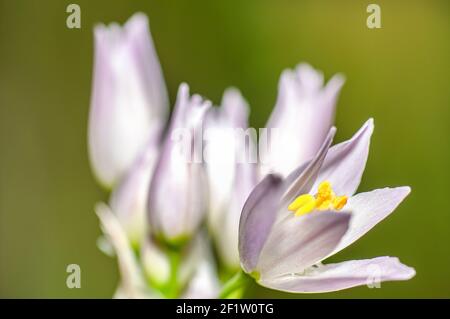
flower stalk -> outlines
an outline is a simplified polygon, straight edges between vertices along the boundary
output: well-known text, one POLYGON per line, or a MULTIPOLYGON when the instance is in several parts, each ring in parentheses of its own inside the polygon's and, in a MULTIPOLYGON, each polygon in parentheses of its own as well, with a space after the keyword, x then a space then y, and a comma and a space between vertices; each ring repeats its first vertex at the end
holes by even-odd
POLYGON ((232 299, 241 298, 251 279, 250 277, 241 270, 240 270, 231 278, 224 285, 220 293, 219 298, 224 299, 232 299))
POLYGON ((180 252, 175 248, 169 247, 167 250, 167 254, 169 258, 170 266, 170 275, 167 284, 165 288, 165 296, 168 298, 177 298, 179 294, 178 275, 180 263, 180 252))

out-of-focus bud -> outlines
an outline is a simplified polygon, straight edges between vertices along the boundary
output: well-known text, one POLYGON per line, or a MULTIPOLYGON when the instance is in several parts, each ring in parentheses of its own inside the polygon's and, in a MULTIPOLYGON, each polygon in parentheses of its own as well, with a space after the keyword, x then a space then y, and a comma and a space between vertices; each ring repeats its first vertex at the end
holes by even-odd
POLYGON ((236 271, 240 266, 238 250, 238 233, 240 214, 246 199, 257 182, 256 167, 257 157, 254 143, 256 132, 248 127, 248 106, 238 90, 229 88, 224 94, 220 108, 211 108, 207 115, 205 125, 205 157, 210 193, 208 223, 221 261, 229 271, 236 271))
POLYGON ((95 54, 91 103, 88 138, 89 142, 89 153, 92 167, 97 178, 102 185, 109 188, 113 187, 132 165, 150 138, 159 138, 164 127, 168 112, 168 104, 167 93, 161 69, 152 41, 146 16, 142 14, 135 14, 123 27, 113 24, 109 26, 100 25, 95 28, 95 54))
POLYGON ((277 173, 285 176, 297 167, 312 158, 320 147, 334 121, 334 116, 337 97, 344 82, 344 78, 340 74, 333 76, 325 86, 323 74, 306 64, 299 64, 295 70, 285 70, 281 76, 277 101, 274 109, 266 126, 266 131, 261 135, 259 147, 262 175, 269 173, 277 173))
POLYGON ((157 236, 172 244, 178 244, 190 238, 202 221, 206 211, 207 199, 207 185, 202 160, 202 132, 204 115, 211 105, 209 101, 205 101, 198 95, 189 96, 189 89, 186 84, 182 84, 179 89, 175 108, 161 154, 155 168, 154 176, 151 182, 148 203, 150 224, 153 233, 157 236))
POLYGON ((131 244, 135 248, 141 247, 145 237, 148 233, 148 225, 146 213, 149 188, 150 182, 153 174, 156 161, 158 157, 159 145, 157 141, 151 140, 148 143, 143 153, 138 158, 125 177, 113 191, 110 201, 110 206, 112 210, 117 216, 123 227, 131 244))

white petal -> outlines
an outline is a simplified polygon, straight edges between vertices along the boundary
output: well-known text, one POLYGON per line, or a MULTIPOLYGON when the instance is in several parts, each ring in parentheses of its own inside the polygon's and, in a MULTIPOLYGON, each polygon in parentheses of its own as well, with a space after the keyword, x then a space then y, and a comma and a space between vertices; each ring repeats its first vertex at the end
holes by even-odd
POLYGON ((196 158, 199 154, 197 147, 201 146, 201 141, 197 135, 202 131, 204 115, 211 105, 209 101, 205 101, 197 95, 190 97, 187 85, 181 84, 179 91, 176 106, 164 144, 161 155, 157 162, 154 175, 150 185, 149 200, 149 218, 151 226, 157 235, 161 235, 169 241, 175 241, 191 236, 201 223, 206 212, 207 198, 207 185, 203 164, 196 158))
POLYGON ((133 246, 138 247, 142 244, 144 238, 147 233, 147 205, 150 180, 153 174, 154 168, 158 155, 158 148, 159 144, 155 141, 150 141, 143 153, 132 166, 130 171, 114 190, 111 196, 110 202, 110 206, 113 211, 118 217, 127 234, 128 237, 133 246))
POLYGON ((222 211, 227 209, 234 184, 235 177, 236 163, 237 142, 235 136, 235 129, 234 124, 222 105, 220 108, 215 107, 210 109, 205 119, 204 144, 204 151, 206 166, 206 170, 210 192, 209 209, 211 213, 209 217, 210 226, 214 226, 221 217, 222 211))
POLYGON ((285 192, 281 201, 281 205, 285 208, 298 196, 309 192, 313 186, 317 178, 330 147, 336 131, 335 127, 332 127, 323 142, 322 145, 314 157, 308 162, 298 167, 286 177, 283 181, 285 192))
POLYGON ((226 116, 229 120, 232 127, 247 128, 248 124, 249 107, 247 103, 242 95, 238 89, 234 88, 228 88, 224 93, 222 98, 221 105, 226 116))
POLYGON ((112 186, 125 174, 145 145, 152 136, 159 138, 165 123, 168 109, 166 89, 159 64, 148 29, 148 23, 145 16, 139 14, 132 17, 123 28, 113 24, 109 27, 97 26, 95 30, 95 53, 93 82, 89 126, 89 153, 92 166, 97 177, 102 184, 108 187, 112 186))
POLYGON ((295 71, 285 70, 280 78, 279 93, 275 107, 266 126, 271 131, 261 134, 260 147, 263 156, 262 171, 263 175, 269 173, 278 173, 285 176, 302 164, 313 157, 321 145, 333 123, 337 94, 343 82, 343 78, 338 75, 323 89, 323 75, 308 65, 300 64, 295 71), (266 149, 265 144, 269 138, 270 143, 270 149, 266 149))
POLYGON ((372 119, 369 119, 353 137, 349 140, 331 147, 329 150, 322 166, 315 184, 312 189, 314 194, 322 181, 329 181, 337 194, 350 196, 355 193, 360 183, 362 175, 364 171, 369 151, 370 141, 374 126, 372 119))
POLYGON ((399 187, 395 188, 389 188, 379 189, 369 192, 357 194, 349 199, 345 209, 353 213, 349 229, 337 247, 331 254, 332 255, 345 248, 361 237, 370 230, 377 224, 389 215, 403 200, 410 192, 410 187, 399 187))
POLYGON ((344 234, 347 231, 351 215, 344 212, 317 212, 304 216, 297 217, 293 214, 274 225, 270 234, 261 252, 256 269, 264 280, 276 277, 290 273, 299 273, 321 260, 335 249, 344 234))
POLYGON ((229 268, 233 270, 238 270, 240 265, 238 250, 238 231, 240 215, 246 199, 256 184, 256 165, 246 159, 247 154, 252 154, 256 149, 251 135, 247 143, 244 129, 247 129, 248 106, 237 89, 228 89, 224 94, 221 107, 211 109, 206 117, 205 140, 205 146, 204 150, 209 187, 209 205, 208 224, 222 262, 229 268))
POLYGON ((141 71, 143 89, 151 106, 151 112, 154 117, 166 119, 168 115, 168 97, 167 90, 161 67, 153 42, 151 35, 147 16, 142 13, 135 13, 124 26, 127 31, 129 40, 133 45, 134 50, 133 54, 139 64, 139 68, 141 71))
POLYGON ((379 287, 380 282, 389 281, 410 280, 415 274, 415 270, 400 263, 397 257, 378 257, 373 259, 361 260, 355 260, 334 264, 322 265, 309 269, 303 274, 288 275, 267 281, 261 281, 260 284, 269 288, 294 293, 321 293, 341 290, 357 286, 366 285, 370 287, 379 287))
POLYGON ((237 164, 235 182, 227 210, 224 210, 216 225, 215 232, 215 236, 217 243, 218 252, 223 262, 227 267, 230 270, 234 271, 239 269, 240 263, 238 248, 239 224, 241 213, 245 203, 249 195, 256 185, 256 167, 251 164, 241 163, 243 164, 237 164))

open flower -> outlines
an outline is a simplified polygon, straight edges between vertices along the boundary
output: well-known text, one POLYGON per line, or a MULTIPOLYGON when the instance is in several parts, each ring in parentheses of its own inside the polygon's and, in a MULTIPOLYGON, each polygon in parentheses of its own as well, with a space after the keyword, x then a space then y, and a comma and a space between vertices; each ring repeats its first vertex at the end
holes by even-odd
POLYGON ((161 153, 156 165, 154 175, 150 185, 148 204, 148 214, 152 232, 157 236, 162 237, 167 241, 175 244, 190 238, 197 229, 202 221, 207 209, 207 184, 202 160, 197 148, 202 142, 201 138, 204 115, 211 105, 210 101, 205 101, 198 95, 189 96, 189 89, 186 84, 182 84, 179 89, 175 109, 161 153))
POLYGON ((297 167, 314 156, 325 138, 334 121, 334 116, 337 97, 344 82, 344 77, 338 74, 332 77, 324 87, 324 75, 307 64, 299 64, 295 70, 286 70, 282 73, 279 83, 279 91, 275 107, 266 125, 267 130, 261 135, 260 144, 260 151, 263 157, 261 168, 262 175, 269 173, 276 173, 285 176, 297 167))
POLYGON ((373 121, 369 120, 350 140, 329 148, 335 129, 332 128, 324 143, 314 158, 298 168, 285 178, 269 174, 253 190, 242 211, 239 233, 239 249, 242 267, 262 285, 274 289, 290 292, 306 293, 334 291, 367 284, 374 276, 378 281, 407 280, 415 275, 414 269, 401 264, 397 258, 389 257, 381 257, 365 260, 356 260, 324 265, 320 262, 343 249, 361 237, 379 222, 389 215, 410 192, 410 187, 385 188, 354 195, 362 176, 368 154, 370 139, 373 129, 373 121))
POLYGON ((151 137, 154 141, 158 139, 164 127, 168 112, 168 105, 167 92, 159 63, 148 28, 148 22, 146 16, 142 14, 135 14, 122 28, 115 24, 108 26, 100 25, 95 28, 95 52, 93 82, 89 126, 89 153, 92 166, 96 176, 103 186, 113 187, 132 165, 151 137))
POLYGON ((256 183, 256 151, 253 138, 250 133, 246 131, 248 127, 248 106, 238 90, 234 89, 229 89, 225 91, 220 108, 210 108, 205 120, 205 151, 206 169, 209 187, 209 208, 208 223, 221 260, 228 270, 234 271, 238 270, 240 264, 238 250, 238 232, 240 215, 245 201, 256 183))

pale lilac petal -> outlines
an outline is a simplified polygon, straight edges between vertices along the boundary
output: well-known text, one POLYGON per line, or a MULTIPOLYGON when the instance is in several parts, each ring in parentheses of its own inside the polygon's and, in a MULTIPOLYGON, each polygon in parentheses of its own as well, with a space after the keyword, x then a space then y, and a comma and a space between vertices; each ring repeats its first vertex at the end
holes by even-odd
POLYGON ((319 184, 323 181, 329 181, 337 194, 350 196, 355 193, 360 183, 362 175, 364 171, 369 151, 370 140, 374 127, 373 120, 369 119, 355 135, 349 140, 334 146, 330 148, 324 161, 315 184, 312 189, 315 193, 319 184))
POLYGON ((395 257, 377 257, 377 258, 362 260, 356 260, 339 263, 324 265, 320 265, 309 269, 302 274, 293 274, 284 276, 266 281, 261 281, 260 284, 269 288, 292 293, 320 293, 336 291, 358 286, 366 285, 370 287, 379 287, 380 282, 389 281, 393 281, 408 280, 415 276, 415 270, 403 264, 395 257))
POLYGON ((225 92, 221 106, 211 108, 208 112, 205 119, 204 142, 204 155, 210 192, 209 210, 210 214, 209 218, 211 223, 216 224, 218 219, 224 214, 228 207, 234 186, 236 177, 236 171, 239 153, 244 151, 236 133, 237 128, 247 128, 248 106, 238 92, 234 89, 230 89, 225 92))
POLYGON ((247 128, 248 124, 249 107, 247 103, 243 97, 238 89, 234 88, 228 88, 224 93, 221 103, 223 110, 230 122, 233 127, 247 128))
POLYGON ((289 273, 294 273, 301 272, 321 260, 335 249, 344 234, 347 231, 351 215, 344 212, 320 212, 298 217, 292 213, 290 217, 278 222, 274 226, 261 251, 256 269, 264 280, 272 278, 289 273))
POLYGON ((270 233, 273 224, 275 220, 281 193, 282 179, 277 176, 269 174, 254 188, 244 205, 240 218, 239 229, 239 241, 238 245, 241 264, 244 270, 249 273, 253 271, 257 264, 261 250, 266 240, 270 233))
POLYGON ((138 68, 147 71, 139 73, 142 78, 142 84, 146 95, 152 106, 151 111, 154 116, 160 118, 167 118, 169 109, 168 106, 168 94, 160 63, 153 42, 151 35, 147 16, 142 13, 135 13, 124 26, 133 49, 133 56, 138 64, 138 68))
POLYGON ((248 106, 237 89, 229 89, 225 91, 221 106, 210 109, 205 120, 205 145, 204 150, 209 187, 209 200, 208 225, 216 246, 218 255, 222 263, 229 269, 234 271, 239 269, 240 264, 238 248, 239 220, 244 203, 257 182, 257 170, 256 161, 246 160, 250 154, 256 154, 256 148, 253 137, 245 135, 248 117, 248 106))
POLYGON ((89 155, 94 172, 100 183, 107 187, 111 187, 117 183, 134 162, 150 138, 154 137, 159 138, 164 127, 168 110, 166 89, 157 58, 148 29, 147 19, 141 13, 132 17, 123 28, 115 24, 108 27, 102 25, 95 27, 95 52, 92 93, 88 135, 89 141, 89 155))
POLYGON ((324 89, 324 97, 325 103, 331 105, 331 104, 335 104, 342 88, 345 82, 345 77, 341 74, 335 74, 328 82, 325 88, 324 89))
POLYGON ((205 101, 197 95, 190 97, 187 85, 181 84, 179 91, 176 106, 160 157, 157 162, 154 176, 151 182, 148 201, 150 225, 157 235, 161 235, 168 240, 172 241, 190 237, 200 224, 206 212, 207 198, 207 186, 205 173, 202 163, 197 161, 198 152, 196 148, 202 141, 196 134, 201 133, 204 115, 211 105, 209 101, 205 101))
POLYGON ((238 163, 236 169, 235 181, 234 186, 228 206, 228 210, 223 212, 222 217, 217 223, 217 242, 218 252, 224 264, 231 270, 235 270, 239 269, 240 263, 238 247, 239 227, 240 216, 245 202, 257 183, 256 174, 256 166, 248 163, 238 163))
POLYGON ((285 192, 281 200, 281 206, 286 207, 299 195, 308 193, 316 180, 333 139, 336 129, 332 127, 314 158, 306 164, 302 165, 295 170, 283 180, 283 185, 285 192))
POLYGON ((306 63, 300 63, 296 68, 295 72, 300 86, 307 92, 314 93, 321 90, 324 83, 324 77, 322 72, 314 69, 312 66, 306 63))
POLYGON ((404 199, 410 192, 410 187, 399 187, 395 188, 390 188, 378 189, 370 192, 360 193, 350 198, 344 209, 352 212, 352 218, 349 229, 339 244, 331 255, 334 254, 350 245, 366 233, 395 210, 395 209, 404 199))
POLYGON ((123 181, 120 182, 111 195, 110 204, 112 210, 117 216, 125 230, 129 239, 133 246, 138 247, 142 243, 143 239, 147 233, 147 220, 146 216, 147 208, 147 200, 150 181, 154 171, 154 168, 159 152, 158 148, 159 142, 151 140, 147 145, 144 151, 133 165, 123 181))
POLYGON ((306 64, 300 64, 295 71, 285 70, 280 78, 278 98, 274 109, 266 126, 270 131, 261 133, 260 147, 264 159, 261 168, 262 174, 277 173, 286 176, 297 167, 310 159, 316 154, 333 123, 337 96, 343 81, 342 77, 338 76, 324 88, 323 83, 323 75, 306 64), (266 149, 262 144, 266 143, 268 138, 270 142, 270 149, 266 149))

